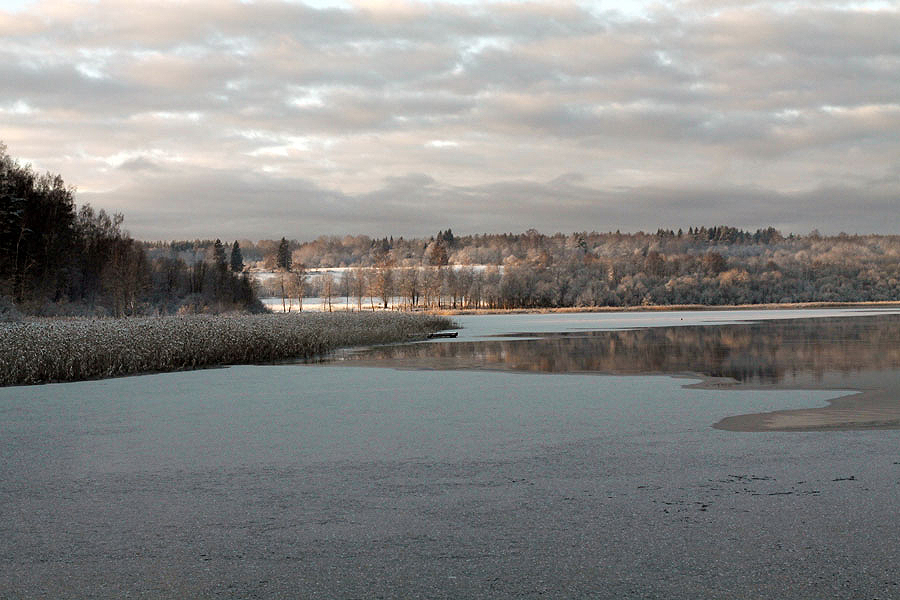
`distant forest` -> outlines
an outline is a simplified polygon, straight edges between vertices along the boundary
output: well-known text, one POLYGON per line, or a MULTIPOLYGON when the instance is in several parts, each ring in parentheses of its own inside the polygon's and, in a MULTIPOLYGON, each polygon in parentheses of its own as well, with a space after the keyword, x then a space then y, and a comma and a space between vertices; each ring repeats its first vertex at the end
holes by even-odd
MULTIPOLYGON (((325 237, 306 243, 281 240, 239 241, 245 257, 254 267, 288 274, 287 294, 345 297, 361 306, 399 301, 404 307, 479 308, 521 308, 664 305, 725 305, 770 303, 900 301, 900 236, 866 235, 785 235, 771 227, 750 232, 727 226, 693 226, 680 230, 661 229, 653 233, 581 233, 545 235, 533 230, 520 234, 455 235, 449 229, 429 238, 372 238, 365 236, 325 237), (309 269, 344 267, 343 277, 311 273, 309 269), (284 261, 285 245, 291 257, 284 261)), ((204 252, 211 240, 148 245, 149 252, 204 252)), ((278 295, 284 276, 270 284, 267 295, 278 295)))
POLYGON ((264 285, 263 295, 346 297, 358 306, 421 308, 524 308, 703 304, 716 305, 806 302, 900 301, 900 235, 785 235, 771 227, 750 232, 728 226, 704 226, 633 233, 582 232, 546 235, 534 230, 519 234, 454 235, 450 228, 428 238, 321 237, 313 241, 268 240, 140 242, 122 229, 122 217, 86 206, 76 208, 73 191, 56 175, 40 175, 9 157, 0 143, 0 306, 38 315, 95 314, 118 316, 261 309, 255 285, 264 285), (254 284, 250 274, 263 270, 280 274, 262 284, 254 284), (344 267, 340 277, 310 269, 344 267))
POLYGON ((226 251, 221 242, 214 242, 202 259, 189 263, 168 256, 148 257, 144 244, 133 239, 122 229, 123 217, 95 210, 88 205, 76 208, 73 188, 66 186, 59 175, 37 174, 28 166, 22 166, 7 155, 5 146, 0 143, 0 318, 22 312, 37 315, 100 315, 119 316, 263 309, 254 294, 250 278, 226 259, 226 251))

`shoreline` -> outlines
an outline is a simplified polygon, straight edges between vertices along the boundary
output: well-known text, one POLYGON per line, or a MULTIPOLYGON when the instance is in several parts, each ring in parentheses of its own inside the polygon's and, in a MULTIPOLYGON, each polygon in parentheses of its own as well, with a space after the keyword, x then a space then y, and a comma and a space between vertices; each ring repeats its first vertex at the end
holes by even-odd
POLYGON ((812 302, 723 305, 699 305, 695 304, 675 305, 617 306, 561 307, 532 308, 494 309, 432 309, 424 312, 431 314, 448 316, 509 314, 589 313, 646 312, 703 311, 726 311, 802 309, 839 308, 900 308, 900 301, 870 301, 868 302, 812 302))
MULTIPOLYGON (((696 383, 682 385, 686 389, 732 391, 738 390, 757 391, 814 391, 835 392, 835 396, 824 400, 825 405, 798 409, 781 409, 757 413, 746 413, 725 417, 710 425, 714 429, 736 432, 802 432, 900 429, 900 381, 895 388, 881 387, 867 387, 850 382, 847 386, 836 387, 828 384, 815 385, 775 384, 762 385, 742 383, 733 378, 711 376, 696 372, 676 373, 652 372, 643 375, 660 375, 676 378, 701 379, 696 383)), ((599 373, 605 375, 622 375, 627 373, 599 373)))

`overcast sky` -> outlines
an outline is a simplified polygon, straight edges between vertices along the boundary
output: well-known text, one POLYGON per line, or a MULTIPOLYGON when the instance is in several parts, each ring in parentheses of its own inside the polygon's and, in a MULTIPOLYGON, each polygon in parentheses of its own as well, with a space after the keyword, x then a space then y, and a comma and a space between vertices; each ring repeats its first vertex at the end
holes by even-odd
POLYGON ((58 174, 78 189, 77 201, 125 214, 127 228, 139 239, 224 238, 313 238, 323 234, 430 235, 450 226, 455 233, 658 229, 723 224, 754 229, 770 225, 793 232, 900 233, 900 5, 896 2, 528 2, 303 2, 207 0, 180 2, 0 0, 0 137, 11 156, 58 174))

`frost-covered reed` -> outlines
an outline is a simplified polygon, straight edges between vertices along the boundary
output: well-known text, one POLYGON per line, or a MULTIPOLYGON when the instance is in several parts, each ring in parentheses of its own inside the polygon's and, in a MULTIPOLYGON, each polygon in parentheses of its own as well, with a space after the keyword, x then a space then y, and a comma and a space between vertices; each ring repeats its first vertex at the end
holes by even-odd
POLYGON ((450 327, 452 322, 444 317, 405 313, 376 312, 372 313, 319 313, 165 317, 97 320, 87 319, 50 319, 0 323, 0 385, 17 385, 102 378, 142 373, 182 370, 220 365, 261 363, 312 357, 343 347, 395 342, 423 338, 430 332, 450 327))

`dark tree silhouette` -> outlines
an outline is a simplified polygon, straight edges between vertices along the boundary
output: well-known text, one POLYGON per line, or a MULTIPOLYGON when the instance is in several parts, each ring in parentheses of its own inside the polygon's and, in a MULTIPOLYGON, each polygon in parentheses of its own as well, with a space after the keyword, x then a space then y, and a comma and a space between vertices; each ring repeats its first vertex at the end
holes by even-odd
POLYGON ((149 259, 145 244, 135 241, 122 228, 124 217, 119 214, 110 215, 87 204, 76 210, 73 188, 67 187, 59 175, 38 175, 28 166, 23 167, 6 154, 6 147, 0 142, 0 296, 8 296, 22 312, 44 315, 67 314, 108 314, 119 316, 189 310, 261 309, 248 279, 229 273, 223 246, 219 240, 212 244, 211 257, 205 258, 203 252, 192 254, 193 268, 189 270, 174 242, 169 249, 170 254, 149 259), (216 267, 208 268, 207 259, 216 267))
POLYGON ((244 268, 244 264, 242 252, 239 244, 236 239, 233 244, 230 259, 230 267, 232 272, 237 273, 243 272, 244 268))
POLYGON ((291 267, 292 259, 289 244, 283 236, 279 244, 276 256, 276 267, 285 271, 290 271, 291 267))

